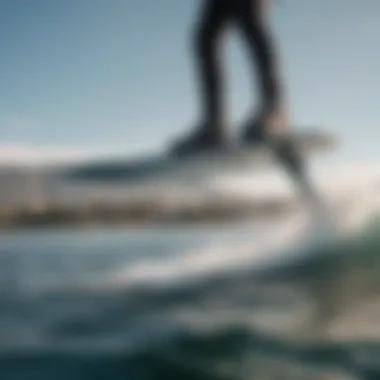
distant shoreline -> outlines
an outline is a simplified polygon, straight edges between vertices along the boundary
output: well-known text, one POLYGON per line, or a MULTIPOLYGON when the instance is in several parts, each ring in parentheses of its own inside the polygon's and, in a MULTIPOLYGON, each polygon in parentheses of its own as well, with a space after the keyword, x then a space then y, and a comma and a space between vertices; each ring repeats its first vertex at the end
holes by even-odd
POLYGON ((89 207, 75 207, 50 206, 38 209, 19 209, 0 213, 0 230, 9 230, 24 229, 32 230, 52 228, 105 228, 110 227, 114 228, 175 227, 208 224, 220 224, 229 223, 246 219, 261 219, 289 212, 292 207, 290 201, 279 200, 248 202, 218 202, 207 202, 202 205, 177 207, 173 209, 166 208, 161 205, 153 205, 148 202, 131 205, 93 205, 89 207))

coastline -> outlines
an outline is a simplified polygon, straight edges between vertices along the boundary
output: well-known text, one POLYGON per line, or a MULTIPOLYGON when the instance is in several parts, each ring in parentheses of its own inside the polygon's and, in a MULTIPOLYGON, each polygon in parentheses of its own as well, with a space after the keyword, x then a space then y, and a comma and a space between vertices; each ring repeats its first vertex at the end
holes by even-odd
POLYGON ((196 226, 204 224, 222 224, 248 220, 257 220, 274 217, 277 215, 290 212, 293 206, 290 201, 280 200, 272 200, 268 201, 246 202, 209 202, 198 205, 185 205, 169 208, 162 205, 152 205, 148 203, 137 205, 93 205, 89 207, 69 207, 50 205, 43 208, 22 208, 0 212, 0 231, 48 229, 53 228, 79 228, 83 229, 102 228, 133 228, 172 227, 196 226))

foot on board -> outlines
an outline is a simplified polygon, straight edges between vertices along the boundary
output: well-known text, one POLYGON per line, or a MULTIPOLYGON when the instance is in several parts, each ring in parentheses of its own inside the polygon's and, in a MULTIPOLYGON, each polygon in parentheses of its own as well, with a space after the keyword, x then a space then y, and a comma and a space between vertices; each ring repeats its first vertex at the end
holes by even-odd
POLYGON ((229 139, 226 133, 210 131, 210 128, 205 127, 201 127, 193 131, 187 136, 175 142, 170 149, 170 155, 174 157, 181 158, 186 157, 206 151, 208 151, 225 147, 229 144, 229 139))
POLYGON ((261 110, 257 115, 256 115, 248 120, 245 124, 242 129, 243 129, 241 138, 244 143, 265 143, 267 139, 271 139, 271 137, 281 136, 287 131, 288 123, 287 118, 284 112, 271 108, 261 110))

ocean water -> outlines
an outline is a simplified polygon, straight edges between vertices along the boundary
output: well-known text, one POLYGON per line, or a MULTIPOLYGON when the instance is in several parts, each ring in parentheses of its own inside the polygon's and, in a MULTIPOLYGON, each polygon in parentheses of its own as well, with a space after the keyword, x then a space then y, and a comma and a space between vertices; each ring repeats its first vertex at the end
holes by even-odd
POLYGON ((310 379, 375 379, 380 377, 380 255, 380 223, 360 213, 361 228, 342 239, 331 241, 317 237, 316 231, 297 216, 278 218, 259 222, 168 228, 65 230, 50 230, 3 232, 0 236, 0 379, 137 379, 310 379))

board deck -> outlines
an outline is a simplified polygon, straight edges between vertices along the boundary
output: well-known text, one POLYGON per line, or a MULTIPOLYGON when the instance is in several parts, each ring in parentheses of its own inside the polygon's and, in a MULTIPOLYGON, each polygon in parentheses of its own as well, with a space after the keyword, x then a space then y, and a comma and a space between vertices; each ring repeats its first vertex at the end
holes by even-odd
MULTIPOLYGON (((186 177, 205 174, 211 174, 216 171, 225 171, 247 168, 266 168, 276 162, 272 149, 266 145, 239 145, 226 148, 205 152, 184 158, 174 158, 164 154, 125 159, 119 159, 94 161, 64 169, 64 175, 69 178, 84 181, 112 181, 135 182, 143 180, 150 180, 155 178, 162 179, 166 177, 174 178, 179 176, 186 177)), ((290 137, 301 154, 308 156, 312 154, 332 149, 335 145, 335 139, 326 132, 293 132, 290 137)))

